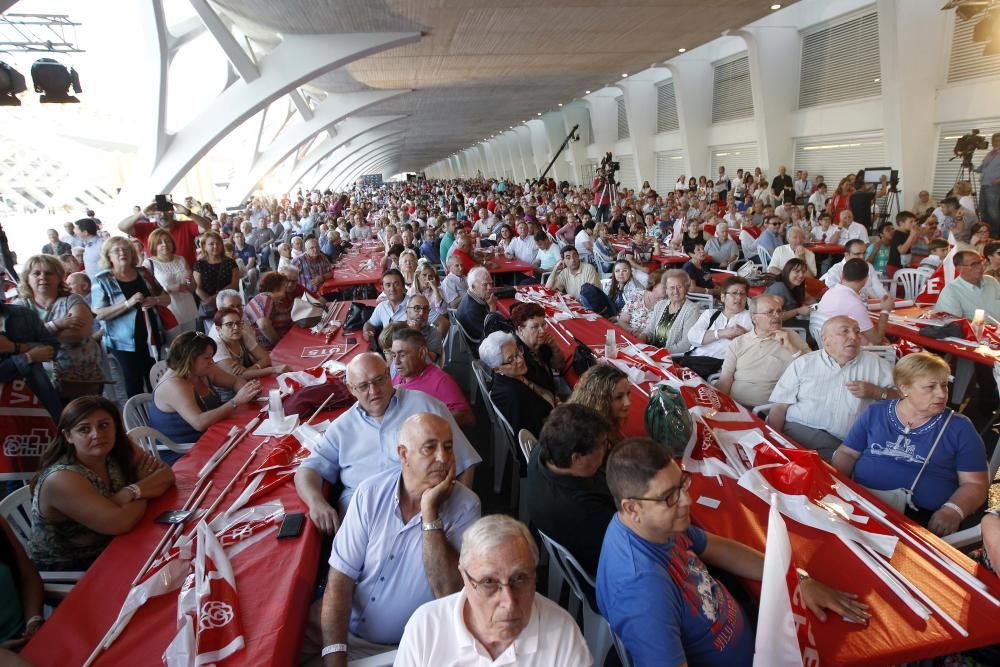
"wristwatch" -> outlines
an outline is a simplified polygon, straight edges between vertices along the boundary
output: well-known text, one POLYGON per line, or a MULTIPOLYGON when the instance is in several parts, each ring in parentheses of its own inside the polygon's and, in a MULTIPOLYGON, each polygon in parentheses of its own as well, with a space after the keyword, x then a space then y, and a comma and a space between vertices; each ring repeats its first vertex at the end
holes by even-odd
POLYGON ((440 518, 436 519, 436 520, 428 522, 423 522, 421 527, 422 531, 430 531, 443 530, 443 520, 440 518))

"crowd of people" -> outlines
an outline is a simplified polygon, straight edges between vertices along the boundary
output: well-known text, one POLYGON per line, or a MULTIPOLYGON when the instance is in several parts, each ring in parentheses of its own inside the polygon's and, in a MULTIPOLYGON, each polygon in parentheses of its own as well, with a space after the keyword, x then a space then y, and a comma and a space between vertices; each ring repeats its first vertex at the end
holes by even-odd
MULTIPOLYGON (((23 377, 58 424, 32 488, 32 540, 25 551, 6 530, 0 559, 21 602, 0 641, 24 642, 41 624, 35 569, 85 570, 113 537, 141 521, 148 500, 165 492, 175 482, 170 467, 134 446, 124 431, 120 406, 99 395, 117 381, 129 396, 149 391, 148 423, 175 442, 195 443, 209 427, 258 397, 263 379, 287 371, 270 354, 292 328, 292 302, 301 295, 351 300, 357 292, 323 288, 351 247, 364 245, 384 251, 375 305, 358 334, 371 348, 349 362, 344 383, 357 402, 335 418, 293 477, 314 526, 332 538, 323 592, 315 604, 303 657, 333 665, 398 647, 397 665, 505 661, 527 664, 588 664, 592 657, 572 617, 536 592, 537 530, 566 547, 598 585, 588 594, 622 640, 633 664, 747 664, 753 655, 753 609, 724 573, 760 579, 762 554, 690 525, 690 476, 672 458, 670 443, 625 437, 634 394, 628 376, 611 365, 597 364, 568 384, 573 359, 554 337, 541 306, 528 302, 503 310, 488 258, 499 252, 534 268, 509 280, 562 292, 696 372, 742 405, 764 411, 771 426, 877 493, 910 488, 909 516, 940 536, 955 532, 983 507, 988 486, 985 444, 969 417, 948 405, 948 363, 928 352, 911 353, 894 365, 863 347, 883 343, 894 298, 883 280, 907 266, 933 271, 950 253, 959 275, 944 288, 936 308, 969 319, 978 308, 1000 319, 1000 229, 980 220, 964 184, 938 203, 922 191, 910 211, 889 211, 891 184, 846 175, 830 194, 824 178, 781 168, 772 180, 758 170, 679 181, 671 192, 604 189, 604 172, 589 187, 479 179, 459 182, 419 181, 351 191, 253 197, 242 210, 216 214, 209 203, 149 204, 108 230, 93 214, 50 234, 48 244, 23 264, 17 299, 1 306, 4 379, 23 377), (503 515, 486 516, 473 486, 483 444, 472 441, 477 416, 466 390, 445 369, 445 339, 465 335, 488 378, 488 399, 516 433, 524 428, 539 439, 523 467, 528 526, 503 515), (842 253, 813 253, 813 243, 840 244, 842 253), (154 383, 149 371, 162 359, 167 369, 154 383), (878 321, 869 316, 868 299, 879 300, 878 321), (672 269, 657 259, 687 255, 672 269)), ((809 609, 864 622, 868 608, 854 597, 810 579, 801 590, 809 609)), ((990 373, 978 373, 977 419, 996 410, 996 388, 990 373)), ((983 522, 986 555, 1000 558, 1000 519, 983 522)))

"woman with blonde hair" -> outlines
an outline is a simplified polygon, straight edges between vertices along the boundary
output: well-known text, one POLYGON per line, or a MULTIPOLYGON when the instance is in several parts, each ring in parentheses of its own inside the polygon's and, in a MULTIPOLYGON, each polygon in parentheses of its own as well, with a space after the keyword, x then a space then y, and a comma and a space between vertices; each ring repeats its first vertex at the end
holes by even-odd
POLYGON ((658 303, 647 321, 644 332, 648 343, 667 349, 673 354, 686 352, 692 347, 687 335, 700 316, 702 307, 687 299, 690 283, 690 277, 683 269, 670 269, 663 274, 662 282, 665 286, 666 298, 658 303))
POLYGON ((891 503, 890 496, 905 497, 905 505, 900 511, 938 535, 947 535, 955 532, 965 518, 979 509, 986 502, 989 483, 985 447, 971 420, 947 407, 950 367, 942 358, 929 353, 921 352, 908 355, 898 362, 893 371, 893 381, 903 398, 875 402, 862 413, 831 460, 834 466, 891 503))
POLYGON ((179 324, 173 332, 174 336, 184 331, 194 330, 197 318, 197 306, 193 296, 194 284, 190 269, 184 257, 175 254, 176 246, 172 237, 166 229, 158 228, 150 233, 148 244, 150 256, 144 263, 171 298, 170 309, 179 324))
MULTIPOLYGON (((439 285, 439 279, 436 271, 426 258, 420 258, 413 274, 414 278, 412 283, 407 291, 407 295, 411 296, 419 294, 427 298, 430 309, 428 316, 428 323, 433 324, 443 338, 449 329, 448 306, 443 293, 439 285)), ((405 251, 403 255, 412 251, 405 251)))
POLYGON ((411 249, 404 249, 399 255, 397 262, 398 267, 403 276, 404 284, 408 288, 415 284, 415 275, 417 271, 418 263, 417 253, 411 249))
POLYGON ((59 348, 51 365, 54 385, 60 398, 66 402, 83 395, 99 393, 105 379, 101 371, 102 356, 99 344, 93 337, 93 314, 88 303, 79 295, 71 293, 66 283, 63 265, 56 257, 49 255, 36 255, 29 258, 22 267, 18 289, 19 298, 14 300, 15 304, 34 310, 39 316, 49 333, 59 341, 59 348))
POLYGON ((149 372, 154 362, 151 351, 165 344, 165 329, 158 310, 159 306, 169 306, 170 298, 146 267, 137 266, 134 248, 126 237, 117 236, 109 239, 102 246, 100 264, 103 269, 94 277, 91 298, 93 310, 104 331, 103 340, 106 347, 119 364, 129 397, 144 392, 148 384, 149 372))
POLYGON ((585 371, 579 378, 567 403, 584 405, 591 408, 614 425, 618 439, 624 438, 622 427, 626 421, 631 403, 631 385, 626 375, 616 367, 606 364, 598 364, 585 371))

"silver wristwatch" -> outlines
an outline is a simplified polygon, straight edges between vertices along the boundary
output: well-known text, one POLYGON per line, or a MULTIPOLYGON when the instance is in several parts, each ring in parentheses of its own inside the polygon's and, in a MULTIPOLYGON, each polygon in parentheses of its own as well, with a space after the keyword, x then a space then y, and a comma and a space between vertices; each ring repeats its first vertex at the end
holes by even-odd
POLYGON ((433 521, 427 522, 423 522, 421 527, 422 531, 428 531, 443 530, 443 520, 439 518, 433 521))

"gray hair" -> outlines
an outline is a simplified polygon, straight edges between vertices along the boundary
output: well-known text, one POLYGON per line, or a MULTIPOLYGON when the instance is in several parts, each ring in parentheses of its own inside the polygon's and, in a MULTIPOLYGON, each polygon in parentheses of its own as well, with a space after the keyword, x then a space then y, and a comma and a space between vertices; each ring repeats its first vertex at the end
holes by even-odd
POLYGON ((780 296, 769 294, 762 294, 750 300, 750 313, 754 315, 758 313, 760 303, 766 301, 772 301, 777 303, 779 308, 782 308, 784 304, 784 300, 780 296))
POLYGON ((661 280, 665 283, 668 279, 673 278, 679 279, 683 282, 685 286, 690 286, 690 275, 682 269, 669 269, 662 274, 661 280))
POLYGON ((497 331, 489 335, 480 343, 479 350, 480 359, 490 370, 494 370, 500 367, 503 363, 503 357, 502 348, 509 343, 514 343, 516 346, 516 340, 513 334, 501 331, 497 331))
POLYGON ((219 309, 223 308, 224 301, 228 298, 235 296, 240 299, 242 304, 242 298, 237 290, 231 289, 223 289, 218 292, 215 299, 217 308, 219 309))
POLYGON ((477 278, 483 274, 489 275, 488 270, 483 266, 479 265, 470 270, 467 275, 467 279, 469 283, 475 282, 477 278))
POLYGON ((539 558, 538 548, 527 527, 521 522, 507 515, 501 514, 493 514, 482 517, 464 531, 459 559, 459 566, 466 570, 475 555, 487 554, 499 546, 510 543, 514 539, 520 538, 526 543, 531 553, 533 561, 533 566, 537 566, 539 558))

